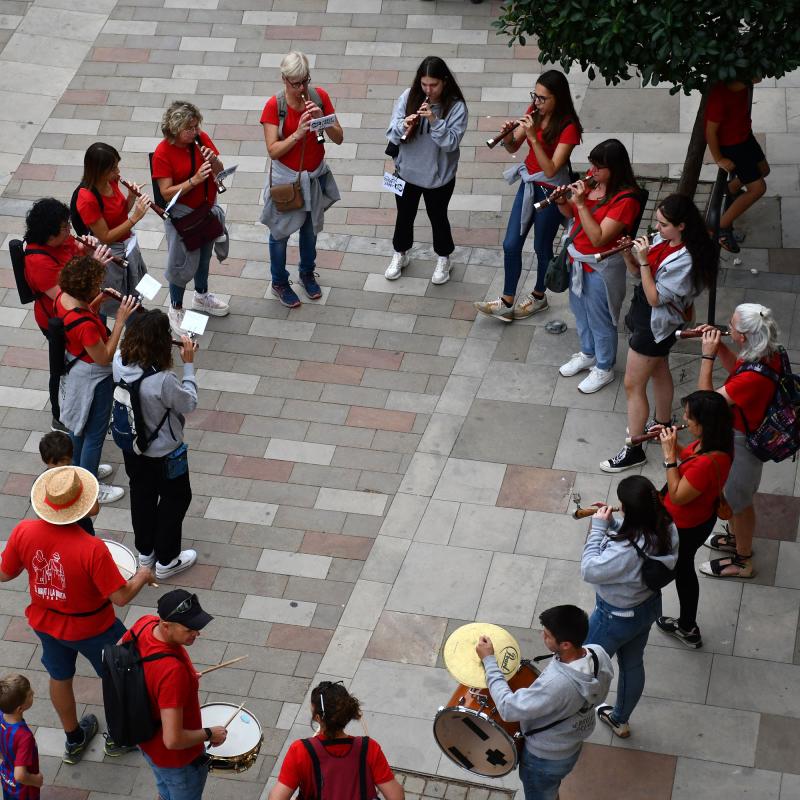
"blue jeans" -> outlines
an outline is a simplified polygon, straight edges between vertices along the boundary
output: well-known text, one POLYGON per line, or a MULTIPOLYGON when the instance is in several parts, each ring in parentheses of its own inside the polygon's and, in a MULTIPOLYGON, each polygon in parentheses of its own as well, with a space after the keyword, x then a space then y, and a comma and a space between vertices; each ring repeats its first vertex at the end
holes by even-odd
MULTIPOLYGON (((505 274, 503 295, 515 296, 522 269, 522 253, 524 244, 531 227, 534 227, 534 249, 537 261, 537 276, 534 291, 544 292, 544 279, 547 267, 553 256, 553 242, 563 217, 555 203, 538 212, 534 211, 533 216, 523 233, 520 229, 520 222, 525 184, 521 183, 513 204, 503 245, 505 274)), ((537 202, 545 198, 546 193, 540 185, 534 183, 534 197, 537 202)))
POLYGON ((114 623, 106 630, 95 636, 80 640, 66 640, 58 639, 44 632, 34 631, 41 641, 42 645, 42 652, 41 661, 51 678, 59 681, 68 680, 74 676, 76 669, 77 654, 82 654, 90 663, 98 676, 102 676, 102 652, 104 647, 108 645, 115 645, 126 632, 126 626, 116 617, 114 623))
MULTIPOLYGON (((200 249, 199 261, 197 270, 194 276, 194 287, 196 293, 204 294, 208 292, 208 281, 214 242, 213 240, 203 245, 200 249)), ((170 282, 169 287, 170 298, 172 306, 178 308, 182 307, 185 290, 185 286, 179 286, 170 282)))
POLYGON ((154 774, 158 793, 160 800, 200 800, 206 783, 209 772, 208 766, 201 766, 190 764, 183 767, 168 768, 156 766, 143 750, 142 755, 154 774))
POLYGON ((616 359, 618 333, 610 314, 605 284, 597 271, 582 273, 583 284, 582 295, 578 297, 570 288, 569 295, 570 307, 574 315, 582 352, 587 355, 596 357, 598 368, 605 370, 613 369, 616 359))
POLYGON ((662 612, 662 595, 658 593, 632 609, 622 609, 612 606, 596 595, 596 607, 590 619, 587 643, 595 643, 603 647, 611 657, 616 653, 618 664, 617 700, 613 710, 613 717, 617 722, 627 723, 642 694, 645 682, 643 655, 651 627, 662 612), (620 613, 632 614, 623 618, 620 613))
POLYGON ((102 450, 109 424, 113 400, 113 392, 114 388, 112 375, 108 375, 96 386, 87 420, 81 435, 69 434, 73 444, 73 465, 83 467, 96 476, 100 462, 102 450))
POLYGON ((573 755, 563 759, 544 759, 534 755, 527 748, 523 747, 519 769, 520 777, 524 790, 525 800, 556 800, 561 782, 571 771, 577 762, 580 755, 580 749, 573 755))
MULTIPOLYGON (((314 272, 316 256, 316 235, 313 229, 311 214, 307 212, 305 221, 299 231, 299 250, 300 254, 299 267, 300 274, 314 272)), ((273 285, 286 285, 289 280, 289 274, 286 268, 288 237, 283 239, 275 239, 270 233, 269 238, 269 247, 271 278, 273 285)))

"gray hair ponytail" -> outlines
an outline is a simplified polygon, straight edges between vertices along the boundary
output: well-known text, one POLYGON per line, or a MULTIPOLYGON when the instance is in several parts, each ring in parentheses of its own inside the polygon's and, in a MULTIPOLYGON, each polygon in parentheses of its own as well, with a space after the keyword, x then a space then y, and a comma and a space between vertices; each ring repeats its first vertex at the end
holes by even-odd
POLYGON ((754 303, 744 303, 736 307, 734 314, 737 319, 737 328, 747 338, 739 353, 739 358, 746 362, 752 362, 771 357, 778 349, 778 328, 770 309, 760 304, 754 303))

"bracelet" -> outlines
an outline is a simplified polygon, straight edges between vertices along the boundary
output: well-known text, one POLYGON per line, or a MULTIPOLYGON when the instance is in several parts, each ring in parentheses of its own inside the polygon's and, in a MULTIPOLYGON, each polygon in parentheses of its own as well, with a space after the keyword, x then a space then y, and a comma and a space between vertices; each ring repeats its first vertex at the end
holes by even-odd
POLYGON ((645 267, 649 266, 649 262, 643 262, 639 261, 638 264, 641 267, 645 267))
POLYGON ((714 361, 716 357, 717 356, 703 355, 700 357, 704 360, 714 361))
POLYGON ((192 187, 194 186, 192 178, 194 177, 192 176, 190 176, 188 180, 190 187, 192 187))
POLYGON ((664 461, 664 468, 666 469, 677 468, 678 466, 677 462, 668 462, 664 461))
POLYGON ((203 728, 205 734, 206 740, 206 741, 210 741, 212 738, 212 732, 211 728, 207 727, 203 728))

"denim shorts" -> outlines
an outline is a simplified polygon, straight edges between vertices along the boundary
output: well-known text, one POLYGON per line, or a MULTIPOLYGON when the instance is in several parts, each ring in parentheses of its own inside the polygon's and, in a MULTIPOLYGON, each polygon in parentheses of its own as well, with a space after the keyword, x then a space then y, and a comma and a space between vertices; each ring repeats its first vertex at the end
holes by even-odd
POLYGON ((142 755, 154 774, 159 797, 163 800, 200 800, 209 772, 208 765, 194 762, 182 767, 158 767, 142 750, 142 755))
POLYGON ((80 640, 62 640, 40 631, 34 631, 42 643, 43 650, 41 660, 51 678, 62 681, 71 679, 75 675, 77 657, 80 652, 91 664, 98 676, 102 674, 102 653, 104 646, 116 644, 125 633, 127 629, 119 619, 115 619, 114 624, 102 633, 96 636, 80 640))

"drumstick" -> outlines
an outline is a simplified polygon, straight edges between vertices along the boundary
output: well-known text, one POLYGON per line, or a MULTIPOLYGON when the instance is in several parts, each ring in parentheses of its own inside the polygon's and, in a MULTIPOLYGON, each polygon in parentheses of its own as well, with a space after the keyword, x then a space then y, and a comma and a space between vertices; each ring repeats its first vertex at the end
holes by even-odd
POLYGON ((246 653, 245 655, 240 656, 218 664, 214 666, 205 669, 197 673, 202 676, 216 670, 230 665, 238 662, 249 657, 246 653))
POLYGON ((222 727, 226 729, 232 722, 242 709, 246 701, 243 701, 230 717, 224 724, 222 727))

